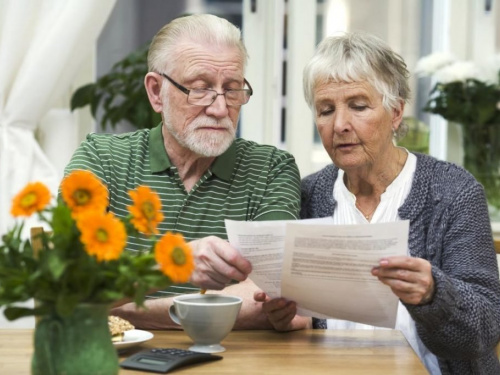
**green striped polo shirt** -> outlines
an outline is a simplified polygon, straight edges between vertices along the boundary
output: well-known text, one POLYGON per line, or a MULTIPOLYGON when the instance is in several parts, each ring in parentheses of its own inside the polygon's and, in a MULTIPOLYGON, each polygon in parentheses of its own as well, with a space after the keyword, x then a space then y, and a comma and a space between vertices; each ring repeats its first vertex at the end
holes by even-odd
MULTIPOLYGON (((148 186, 158 194, 161 200, 164 219, 159 225, 160 234, 169 231, 181 233, 189 241, 211 235, 227 239, 224 219, 247 221, 266 220, 289 220, 298 218, 300 206, 300 176, 293 156, 272 146, 264 145, 237 138, 227 151, 218 157, 191 190, 187 192, 179 176, 177 168, 171 163, 165 149, 161 124, 152 129, 142 129, 134 132, 119 135, 90 133, 76 151, 65 170, 65 174, 78 169, 91 170, 106 184, 109 192, 109 210, 119 217, 125 217, 128 213, 127 206, 133 204, 128 192, 142 185, 148 186)), ((135 251, 150 246, 149 240, 143 237, 128 237, 127 251, 135 251)), ((199 289, 188 285, 182 285, 154 294, 164 296, 196 291, 199 289)))

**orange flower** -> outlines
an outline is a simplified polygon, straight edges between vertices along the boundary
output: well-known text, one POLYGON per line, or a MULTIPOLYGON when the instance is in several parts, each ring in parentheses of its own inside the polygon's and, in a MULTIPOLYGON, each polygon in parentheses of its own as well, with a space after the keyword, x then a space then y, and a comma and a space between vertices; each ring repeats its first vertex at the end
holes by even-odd
POLYGON ((119 258, 126 244, 127 236, 125 228, 122 222, 111 213, 105 213, 90 211, 78 216, 77 222, 77 226, 81 233, 81 241, 85 246, 86 252, 90 255, 95 255, 98 261, 103 261, 114 260, 119 258))
POLYGON ((105 212, 108 202, 108 192, 105 186, 92 172, 84 170, 77 170, 72 172, 64 178, 61 184, 61 193, 62 197, 73 213, 76 216, 87 210, 96 210, 100 212, 105 212))
POLYGON ((43 210, 48 204, 50 200, 50 191, 45 185, 39 182, 35 182, 33 183, 28 183, 25 188, 14 197, 11 213, 14 217, 23 216, 29 217, 35 212, 43 210))
POLYGON ((163 219, 163 215, 161 212, 161 204, 158 195, 147 186, 139 186, 136 190, 128 192, 134 204, 127 207, 132 216, 131 222, 137 230, 148 235, 154 234, 158 234, 157 226, 163 219))
POLYGON ((194 261, 191 249, 189 245, 185 241, 182 234, 174 234, 168 231, 158 242, 155 247, 155 258, 160 267, 161 271, 170 278, 173 283, 183 283, 189 281, 191 274, 194 269, 194 261))

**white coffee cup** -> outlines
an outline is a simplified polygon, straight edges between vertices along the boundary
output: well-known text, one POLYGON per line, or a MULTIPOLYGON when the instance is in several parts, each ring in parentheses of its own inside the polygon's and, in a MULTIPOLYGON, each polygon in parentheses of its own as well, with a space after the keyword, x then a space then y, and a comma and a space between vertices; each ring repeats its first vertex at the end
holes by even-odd
POLYGON ((170 316, 174 322, 181 325, 189 337, 194 341, 194 345, 189 348, 190 350, 207 353, 224 352, 225 348, 219 344, 229 333, 232 329, 234 325, 242 304, 242 298, 234 296, 221 295, 215 294, 189 294, 178 296, 173 298, 173 304, 169 310, 170 316))

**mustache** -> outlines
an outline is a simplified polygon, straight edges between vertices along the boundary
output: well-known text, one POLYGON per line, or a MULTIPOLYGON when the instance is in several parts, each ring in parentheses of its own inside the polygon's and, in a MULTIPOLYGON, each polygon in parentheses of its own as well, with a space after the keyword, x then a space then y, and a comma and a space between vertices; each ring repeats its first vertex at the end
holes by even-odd
POLYGON ((213 127, 222 128, 226 129, 233 128, 233 124, 231 120, 229 118, 217 119, 216 119, 212 117, 197 117, 191 124, 192 128, 195 129, 203 127, 213 127))

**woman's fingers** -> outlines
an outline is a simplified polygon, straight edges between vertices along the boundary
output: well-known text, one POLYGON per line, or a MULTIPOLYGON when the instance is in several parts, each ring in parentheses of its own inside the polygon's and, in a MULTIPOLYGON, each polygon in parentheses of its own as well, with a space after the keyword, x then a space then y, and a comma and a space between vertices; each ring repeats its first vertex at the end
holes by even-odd
POLYGON ((394 293, 404 302, 410 304, 422 304, 431 302, 434 292, 434 280, 432 274, 432 267, 430 263, 424 259, 409 257, 389 257, 381 260, 378 266, 372 269, 372 274, 378 277, 380 281, 389 286, 394 293))

